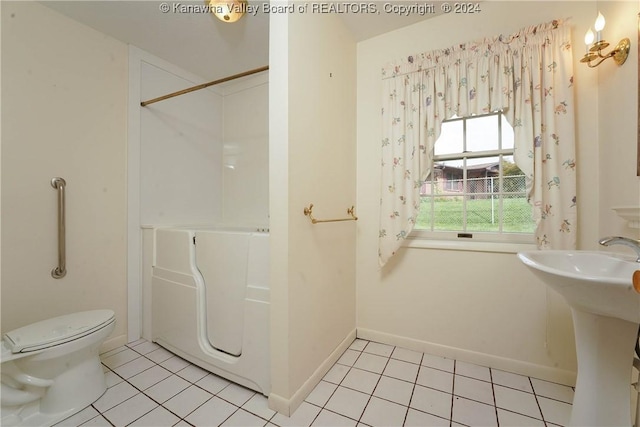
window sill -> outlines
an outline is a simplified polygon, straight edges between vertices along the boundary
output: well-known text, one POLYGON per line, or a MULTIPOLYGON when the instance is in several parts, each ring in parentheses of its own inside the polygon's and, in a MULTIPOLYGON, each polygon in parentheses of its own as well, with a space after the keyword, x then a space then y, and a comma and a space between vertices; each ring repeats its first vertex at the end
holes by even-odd
POLYGON ((518 252, 536 250, 537 248, 534 243, 517 243, 495 242, 471 241, 445 240, 434 240, 416 237, 409 237, 404 240, 403 247, 417 249, 432 249, 460 251, 479 252, 506 253, 514 254, 518 252))

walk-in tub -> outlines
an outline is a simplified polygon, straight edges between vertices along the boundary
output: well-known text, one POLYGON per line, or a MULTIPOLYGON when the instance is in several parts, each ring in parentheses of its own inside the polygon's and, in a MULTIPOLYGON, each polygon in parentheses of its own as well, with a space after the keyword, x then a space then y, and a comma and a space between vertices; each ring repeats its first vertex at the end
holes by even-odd
POLYGON ((151 332, 153 341, 185 359, 209 371, 268 396, 270 391, 269 338, 269 233, 262 229, 180 228, 155 228, 153 273, 151 282, 152 318, 151 332))

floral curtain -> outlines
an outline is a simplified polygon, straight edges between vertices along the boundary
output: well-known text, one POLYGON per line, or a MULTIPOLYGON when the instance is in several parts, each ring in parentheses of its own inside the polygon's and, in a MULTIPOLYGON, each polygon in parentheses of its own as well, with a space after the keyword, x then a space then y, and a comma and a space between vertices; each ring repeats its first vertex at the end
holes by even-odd
POLYGON ((528 196, 536 223, 535 238, 540 249, 573 249, 576 243, 576 179, 573 84, 573 68, 569 25, 560 21, 553 22, 523 29, 507 37, 501 36, 412 56, 383 70, 382 151, 381 205, 379 239, 379 261, 382 266, 396 252, 413 228, 420 204, 420 186, 430 173, 434 143, 439 138, 442 121, 456 115, 460 117, 502 110, 515 132, 514 160, 526 176, 528 196))

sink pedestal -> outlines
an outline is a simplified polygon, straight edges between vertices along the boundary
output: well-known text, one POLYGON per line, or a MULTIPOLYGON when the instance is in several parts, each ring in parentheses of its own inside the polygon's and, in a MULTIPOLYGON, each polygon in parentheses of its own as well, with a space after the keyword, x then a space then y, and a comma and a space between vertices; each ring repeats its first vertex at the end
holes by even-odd
POLYGON ((635 291, 632 280, 640 264, 629 258, 599 252, 579 251, 548 250, 518 253, 518 257, 537 276, 564 298, 572 310, 574 323, 578 365, 578 373, 570 426, 631 426, 631 378, 635 345, 640 321, 640 294, 635 291))
POLYGON ((638 324, 624 320, 590 313, 572 307, 575 334, 578 366, 577 381, 572 410, 570 426, 631 426, 630 383, 635 344, 638 331, 638 324))

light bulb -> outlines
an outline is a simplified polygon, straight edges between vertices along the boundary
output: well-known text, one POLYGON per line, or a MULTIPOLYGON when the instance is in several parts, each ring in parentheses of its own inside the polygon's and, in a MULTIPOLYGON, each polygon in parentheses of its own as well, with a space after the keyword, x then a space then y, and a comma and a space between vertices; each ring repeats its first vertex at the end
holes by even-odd
POLYGON ((585 44, 588 46, 592 44, 594 40, 595 36, 592 30, 590 28, 586 33, 584 39, 585 44))
POLYGON ((599 12, 596 20, 594 26, 595 30, 598 32, 603 30, 605 26, 605 21, 606 23, 604 16, 599 12))

